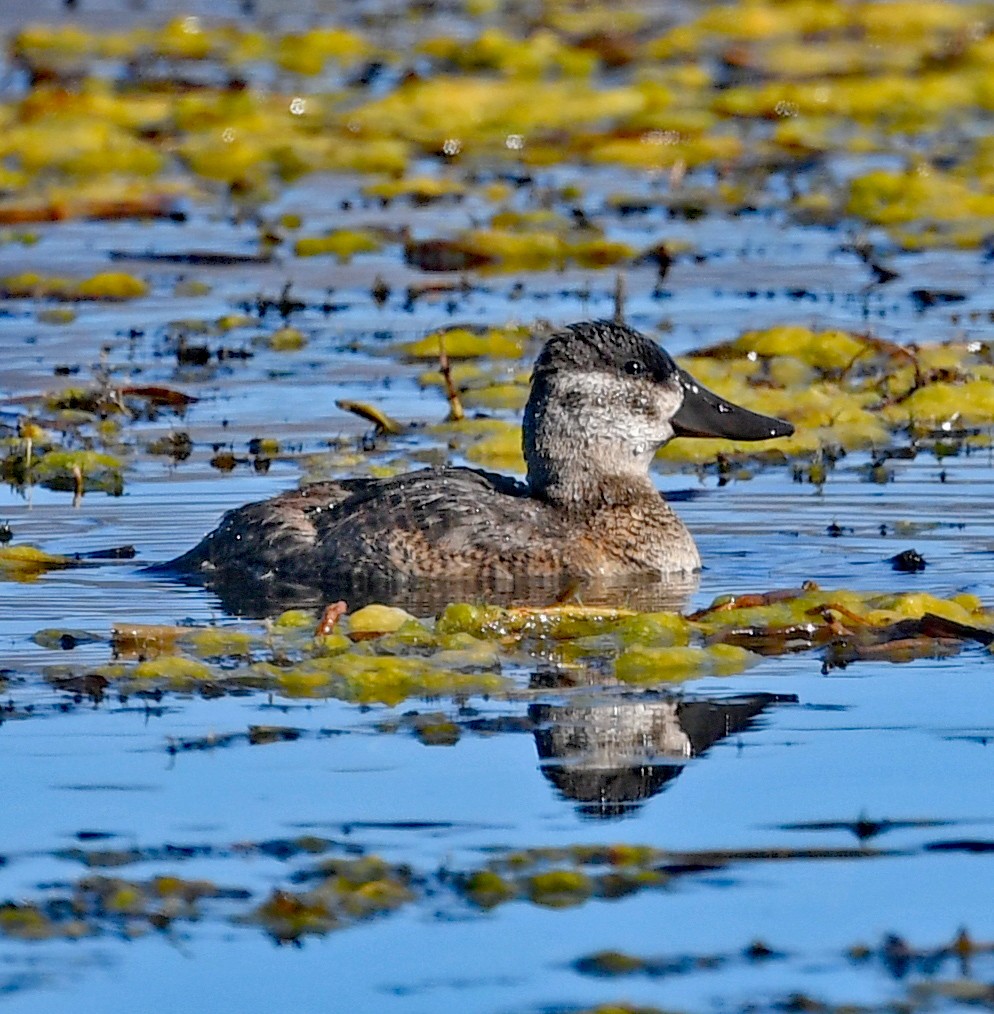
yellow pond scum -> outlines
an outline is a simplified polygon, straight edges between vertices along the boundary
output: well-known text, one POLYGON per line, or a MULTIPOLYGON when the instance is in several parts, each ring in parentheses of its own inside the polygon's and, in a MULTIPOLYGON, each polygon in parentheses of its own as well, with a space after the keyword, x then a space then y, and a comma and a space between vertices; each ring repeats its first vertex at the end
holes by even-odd
MULTIPOLYGON (((538 656, 575 671, 594 665, 603 677, 646 687, 709 676, 730 677, 758 663, 757 651, 769 657, 804 648, 842 648, 841 665, 862 658, 897 661, 957 650, 971 642, 987 645, 994 641, 994 614, 975 596, 964 592, 944 599, 924 592, 875 593, 810 586, 718 598, 710 607, 688 615, 596 606, 504 607, 453 602, 433 622, 416 618, 405 610, 383 604, 368 605, 318 628, 318 616, 307 610, 291 610, 264 624, 201 627, 119 624, 112 631, 113 662, 90 670, 112 682, 189 691, 206 684, 264 687, 289 697, 334 698, 356 703, 395 706, 409 699, 518 695, 524 690, 504 668, 538 656)), ((0 577, 30 581, 48 569, 78 562, 27 546, 0 546, 0 577)))
MULTIPOLYGON (((0 460, 0 476, 17 488, 37 483, 51 489, 73 492, 77 497, 89 490, 99 490, 114 496, 122 494, 124 461, 119 455, 93 450, 66 450, 54 445, 56 438, 47 430, 33 422, 22 425, 22 436, 0 439, 0 450, 4 455, 0 460)), ((92 426, 98 443, 111 448, 117 443, 118 429, 110 421, 96 422, 91 412, 67 410, 59 413, 61 423, 73 426, 92 426)))
MULTIPOLYGON (((267 36, 256 29, 184 15, 158 27, 96 33, 72 25, 26 27, 9 39, 10 56, 37 79, 26 95, 0 105, 0 222, 59 221, 71 217, 145 217, 169 214, 171 187, 203 196, 226 186, 259 196, 305 173, 330 170, 371 174, 364 197, 422 203, 467 192, 467 181, 411 175, 420 151, 472 164, 480 156, 533 167, 577 160, 669 172, 677 189, 687 168, 715 166, 704 207, 753 203, 752 184, 727 178, 757 158, 776 165, 817 152, 883 153, 908 161, 907 170, 857 172, 849 185, 806 188, 790 203, 798 216, 841 211, 882 226, 906 246, 977 245, 993 228, 989 140, 969 124, 994 108, 994 45, 988 32, 990 5, 929 0, 745 0, 704 6, 675 27, 654 30, 644 10, 545 5, 526 33, 505 28, 506 5, 474 0, 465 9, 476 30, 421 39, 416 45, 420 71, 375 94, 349 72, 364 61, 407 67, 412 53, 376 45, 364 33, 336 25, 267 36), (210 62, 230 77, 246 77, 249 86, 181 88, 172 80, 118 78, 97 66, 110 60, 121 69, 159 58, 183 81, 185 63, 210 62), (907 157, 951 134, 957 157, 946 167, 907 157), (277 89, 254 88, 251 72, 260 67, 277 89), (718 62, 731 69, 732 83, 708 69, 718 62)), ((473 250, 486 252, 490 270, 525 270, 574 263, 591 269, 620 262, 629 256, 624 245, 593 236, 574 242, 553 228, 528 237, 495 223, 460 237, 473 250)), ((357 252, 346 237, 315 237, 298 240, 301 257, 323 253, 345 259, 357 252)))
POLYGON ((582 904, 592 898, 616 897, 647 889, 659 889, 667 884, 669 877, 657 868, 672 857, 659 850, 639 845, 615 844, 598 846, 577 845, 558 848, 536 848, 506 853, 482 868, 463 874, 456 879, 456 888, 464 898, 479 908, 488 910, 509 901, 524 900, 545 908, 566 908, 582 904))
POLYGON ((416 896, 409 882, 411 874, 405 868, 392 866, 374 855, 351 859, 338 858, 324 861, 316 872, 322 877, 314 887, 304 893, 275 889, 266 900, 247 915, 239 918, 239 922, 259 925, 281 942, 297 940, 308 934, 321 934, 395 910, 415 900, 416 896))
POLYGON ((361 191, 368 197, 377 198, 385 202, 405 197, 416 204, 425 204, 445 198, 463 197, 467 191, 466 185, 455 179, 421 175, 413 177, 381 181, 364 186, 361 191))
POLYGON ((874 627, 884 627, 905 619, 920 619, 929 613, 969 627, 991 628, 992 615, 975 595, 963 593, 945 599, 921 592, 895 593, 873 593, 842 589, 812 588, 802 589, 773 601, 760 601, 764 596, 723 597, 716 600, 711 607, 692 617, 693 626, 706 637, 729 630, 748 627, 787 628, 801 624, 828 626, 833 610, 837 616, 874 627))
POLYGON ((278 352, 294 352, 302 350, 307 344, 307 338, 301 330, 288 324, 271 333, 266 340, 269 348, 278 352))
POLYGON ((411 697, 468 696, 503 692, 511 689, 511 683, 498 673, 489 672, 469 673, 434 664, 431 658, 371 655, 350 649, 329 657, 308 659, 290 667, 278 667, 268 663, 260 663, 256 668, 257 675, 269 677, 281 691, 289 696, 310 697, 334 697, 356 703, 396 705, 411 697))
POLYGON ((520 326, 511 325, 503 327, 493 327, 480 331, 459 327, 432 332, 423 338, 401 344, 395 348, 406 359, 438 361, 442 351, 451 359, 460 360, 486 357, 496 359, 519 359, 524 354, 529 335, 528 329, 520 326))
POLYGON ((299 257, 310 257, 326 255, 335 257, 340 264, 348 264, 357 254, 378 252, 382 246, 382 241, 376 233, 368 230, 335 230, 322 236, 306 236, 298 238, 294 245, 294 252, 299 257))
POLYGON ((670 613, 640 614, 627 610, 575 606, 544 609, 514 609, 456 604, 448 607, 434 623, 421 621, 399 608, 374 603, 340 619, 330 634, 314 635, 318 619, 307 610, 285 613, 265 625, 198 628, 121 623, 111 632, 115 662, 93 670, 113 682, 188 690, 200 684, 246 683, 270 688, 290 697, 332 697, 357 703, 395 705, 409 699, 516 693, 516 683, 502 672, 503 662, 536 652, 556 655, 556 647, 588 639, 586 654, 614 658, 617 678, 642 684, 669 682, 710 674, 731 675, 753 662, 751 654, 732 645, 690 646, 696 628, 684 618, 670 613))
POLYGON ((716 644, 704 648, 692 647, 633 647, 623 650, 615 660, 615 677, 623 682, 632 683, 657 684, 664 681, 682 682, 688 679, 709 675, 730 676, 745 670, 760 660, 750 651, 734 645, 716 644))
POLYGON ((33 545, 0 545, 0 578, 24 582, 33 581, 49 570, 63 568, 74 565, 75 561, 68 557, 47 552, 33 545))
POLYGON ((496 28, 487 28, 468 45, 464 39, 441 36, 429 39, 419 45, 420 51, 433 59, 467 71, 492 70, 513 77, 534 79, 550 74, 581 78, 589 76, 596 68, 598 60, 593 51, 570 46, 554 33, 547 30, 540 30, 523 39, 506 33, 496 28))
POLYGON ((702 383, 727 397, 761 411, 791 419, 797 430, 792 437, 750 446, 729 441, 672 441, 659 456, 672 462, 703 462, 715 459, 718 454, 744 458, 756 454, 783 458, 811 456, 826 446, 852 451, 885 446, 910 427, 919 432, 941 431, 943 427, 994 423, 994 370, 984 345, 952 341, 941 345, 901 347, 866 334, 814 330, 798 325, 783 325, 760 331, 746 332, 734 341, 693 354, 680 361, 702 383))
POLYGON ((102 272, 81 280, 74 280, 29 272, 0 278, 0 298, 24 298, 66 301, 124 301, 138 298, 148 294, 148 286, 143 280, 124 272, 102 272))
MULTIPOLYGON (((722 440, 675 439, 660 451, 658 459, 680 467, 735 460, 774 465, 800 459, 819 460, 824 450, 867 451, 907 442, 907 435, 944 437, 951 430, 994 425, 994 367, 987 344, 959 341, 923 346, 899 346, 868 333, 814 329, 801 324, 787 323, 741 334, 737 339, 683 356, 679 363, 706 386, 737 403, 794 422, 793 436, 754 444, 722 440)), ((448 378, 465 405, 496 412, 428 427, 426 431, 480 466, 519 473, 524 471, 519 423, 505 416, 520 413, 527 398, 531 345, 523 328, 493 329, 482 332, 458 327, 393 347, 402 357, 435 363, 418 378, 422 385, 445 388, 446 379, 437 364, 442 346, 450 360, 448 378)), ((979 445, 988 439, 981 433, 954 437, 979 445)))

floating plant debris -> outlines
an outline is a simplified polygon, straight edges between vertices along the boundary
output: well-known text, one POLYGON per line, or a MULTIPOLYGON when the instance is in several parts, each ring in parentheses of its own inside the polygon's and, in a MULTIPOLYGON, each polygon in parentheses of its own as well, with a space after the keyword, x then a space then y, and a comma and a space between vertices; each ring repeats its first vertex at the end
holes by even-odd
MULTIPOLYGON (((301 609, 281 615, 266 629, 257 624, 203 627, 121 624, 111 632, 112 661, 90 665, 78 675, 96 676, 126 693, 151 690, 182 692, 202 686, 223 694, 249 688, 274 690, 286 698, 335 698, 356 703, 393 705, 417 697, 519 696, 524 690, 503 670, 525 657, 552 659, 569 668, 595 666, 602 680, 637 687, 657 687, 709 675, 731 676, 755 665, 761 658, 817 649, 826 670, 870 659, 893 662, 955 654, 970 644, 994 644, 994 617, 970 594, 942 600, 924 593, 876 594, 809 587, 718 599, 710 607, 685 616, 599 607, 507 608, 454 603, 431 624, 399 608, 373 603, 348 615, 344 603, 334 607, 334 623, 318 622, 316 614, 301 609)), ((1 547, 0 564, 10 554, 14 571, 29 576, 76 561, 1 547)), ((60 631, 42 630, 35 637, 62 646, 60 631)))
POLYGON ((0 460, 11 526, 0 526, 0 589, 8 595, 0 716, 15 833, 0 859, 0 993, 68 1007, 84 994, 87 961, 114 964, 97 987, 111 1007, 136 1007, 134 955, 168 992, 166 965, 180 951, 206 960, 224 1010, 246 995, 313 1006, 328 987, 300 971, 336 950, 336 989, 362 1010, 440 1006, 634 1014, 676 1006, 830 1012, 991 1005, 991 959, 978 886, 991 848, 981 759, 994 734, 981 719, 993 632, 985 500, 994 413, 989 277, 994 230, 992 5, 931 0, 739 0, 703 5, 469 2, 306 5, 292 15, 246 0, 223 12, 132 11, 115 21, 69 0, 53 26, 10 20, 0 102, 0 326, 5 335, 0 460), (257 622, 226 617, 214 598, 139 567, 176 551, 229 507, 308 479, 385 475, 447 461, 521 470, 520 417, 544 323, 615 316, 659 337, 708 388, 796 425, 794 437, 765 446, 673 440, 654 464, 711 545, 693 613, 645 606, 638 594, 602 605, 497 608, 471 588, 428 608, 421 599, 316 603, 257 622), (701 900, 728 916, 692 943, 668 915, 701 900), (854 928, 825 945, 817 916, 830 909, 854 928), (661 916, 633 949, 632 916, 650 909, 661 916), (263 964, 245 959, 270 941, 308 948, 307 957, 271 948, 263 964), (905 922, 883 906, 896 896, 903 907, 940 899, 905 922), (98 550, 134 542, 139 563, 98 550), (930 893, 906 892, 910 872, 928 879, 930 893), (415 937, 423 979, 406 973, 415 937), (631 841, 603 843, 613 819, 631 841))

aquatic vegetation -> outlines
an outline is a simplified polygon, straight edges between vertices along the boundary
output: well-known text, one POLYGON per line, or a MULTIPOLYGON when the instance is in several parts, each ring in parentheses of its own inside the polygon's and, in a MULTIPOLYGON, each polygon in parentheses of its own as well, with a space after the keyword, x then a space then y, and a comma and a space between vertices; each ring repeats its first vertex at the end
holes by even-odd
POLYGON ((498 692, 510 686, 500 674, 485 672, 463 672, 443 665, 433 665, 431 658, 426 659, 391 656, 364 655, 348 649, 338 654, 310 659, 288 668, 273 667, 271 663, 261 663, 253 669, 255 675, 269 680, 288 696, 321 697, 331 696, 358 703, 376 703, 395 705, 411 697, 423 697, 472 695, 498 692))
POLYGON ((306 257, 329 255, 336 257, 339 263, 344 264, 349 263, 356 254, 375 252, 381 248, 381 240, 373 232, 356 230, 336 230, 323 236, 299 237, 294 244, 294 251, 297 256, 306 257))
MULTIPOLYGON (((919 0, 745 0, 684 6, 462 0, 356 13, 344 4, 299 22, 184 16, 154 27, 86 27, 87 4, 8 39, 9 79, 0 99, 0 235, 11 362, 31 380, 3 403, 0 450, 12 516, 0 533, 0 575, 16 604, 16 624, 50 587, 64 621, 41 613, 0 674, 0 722, 15 736, 71 713, 79 730, 128 721, 145 757, 104 752, 75 780, 11 781, 20 806, 38 789, 85 808, 95 792, 144 791, 149 769, 199 789, 266 792, 295 838, 188 842, 173 835, 245 833, 167 811, 170 841, 150 844, 140 795, 127 827, 89 823, 54 852, 4 853, 0 935, 5 947, 101 936, 100 948, 157 933, 193 954, 255 934, 293 945, 351 929, 376 952, 376 920, 410 921, 429 950, 435 921, 485 920, 511 936, 521 915, 558 942, 521 981, 571 975, 577 1011, 648 1013, 650 1007, 586 1000, 766 961, 786 962, 805 993, 736 998, 739 1007, 838 1010, 843 981, 822 1001, 807 971, 833 964, 882 978, 886 1002, 909 1009, 990 1002, 989 944, 947 931, 790 953, 745 933, 727 950, 611 937, 627 896, 663 911, 673 887, 733 897, 743 866, 761 891, 776 865, 823 864, 978 862, 993 846, 974 826, 956 837, 934 796, 872 812, 793 813, 790 794, 769 822, 726 827, 698 851, 667 848, 664 820, 648 843, 569 844, 568 820, 617 817, 674 800, 660 793, 678 764, 686 801, 703 766, 755 757, 784 738, 766 729, 819 721, 818 707, 850 707, 855 684, 912 687, 947 669, 980 687, 994 636, 985 575, 951 568, 937 532, 892 522, 900 486, 874 486, 890 535, 924 540, 916 560, 888 537, 852 589, 812 564, 816 585, 769 590, 719 560, 719 584, 737 592, 687 614, 566 604, 526 609, 454 601, 434 617, 412 600, 290 610, 263 622, 220 617, 199 593, 138 572, 167 545, 158 530, 135 563, 59 575, 97 562, 67 550, 102 545, 102 524, 129 523, 128 503, 89 496, 177 483, 178 503, 202 480, 224 488, 224 502, 307 478, 384 475, 452 459, 521 474, 520 423, 539 320, 621 315, 663 337, 702 383, 745 405, 793 420, 797 434, 767 446, 675 440, 653 466, 718 503, 730 483, 766 468, 765 492, 796 479, 817 505, 815 538, 830 518, 834 480, 941 482, 985 461, 994 414, 990 305, 983 289, 994 236, 992 145, 983 128, 994 102, 994 7, 919 0), (489 776, 510 745, 552 816, 555 847, 508 850, 501 841, 528 842, 527 826, 466 824, 445 778, 489 776), (445 775, 436 799, 453 824, 420 827, 418 799, 386 795, 420 773, 398 763, 415 756, 445 775), (758 686, 780 692, 761 720, 741 700, 758 686), (122 578, 161 597, 119 607, 122 578), (693 736, 695 722, 725 732, 725 754, 693 736), (906 251, 955 246, 954 261, 907 256, 906 251), (599 939, 575 945, 569 928, 595 921, 599 939), (849 666, 862 680, 819 680, 818 672, 849 666), (681 742, 673 755, 658 746, 663 725, 681 742), (804 260, 811 249, 826 250, 832 272, 804 260), (739 703, 701 700, 716 686, 739 703), (245 403, 264 389, 266 415, 245 403), (405 820, 377 822, 390 807, 405 820)), ((925 729, 973 751, 991 735, 981 719, 925 729)), ((389 991, 420 987, 394 981, 387 952, 367 965, 389 991)))
POLYGON ((354 639, 365 637, 377 637, 384 634, 397 632, 407 624, 417 622, 411 614, 399 608, 373 604, 360 609, 349 616, 348 623, 348 633, 354 639))
MULTIPOLYGON (((464 603, 448 605, 433 623, 398 608, 373 603, 347 615, 344 603, 335 608, 334 622, 328 625, 308 610, 292 610, 267 623, 201 627, 119 624, 109 638, 115 660, 86 669, 119 688, 181 691, 209 687, 221 693, 246 686, 269 690, 287 698, 333 698, 357 704, 393 707, 412 699, 488 696, 514 700, 524 689, 514 672, 540 658, 561 667, 564 673, 590 671, 599 681, 652 689, 709 675, 731 677, 758 664, 761 658, 817 649, 825 670, 864 660, 899 662, 958 653, 968 644, 994 645, 994 617, 976 596, 964 593, 946 599, 919 592, 877 594, 843 589, 822 589, 811 583, 803 587, 719 598, 709 607, 687 615, 592 606, 504 607, 464 603)), ((42 553, 30 547, 0 547, 0 573, 22 580, 77 561, 42 553)), ((413 728, 424 742, 455 742, 461 731, 448 714, 420 718, 413 728)))
POLYGON ((377 857, 369 856, 353 859, 328 859, 314 872, 321 881, 305 893, 276 890, 242 922, 259 924, 279 942, 295 941, 305 934, 321 934, 398 909, 414 900, 415 895, 409 886, 410 871, 400 867, 392 867, 377 857))
POLYGON ((412 359, 425 359, 438 361, 442 349, 450 359, 469 359, 481 357, 519 359, 524 355, 528 332, 520 327, 491 328, 480 332, 458 327, 432 333, 421 339, 403 344, 397 349, 404 357, 412 359))
POLYGON ((0 906, 0 937, 24 940, 75 939, 104 932, 115 926, 127 925, 129 933, 134 936, 154 930, 165 930, 175 921, 189 922, 201 919, 204 901, 241 901, 249 895, 244 889, 222 888, 208 881, 194 881, 166 875, 143 882, 126 880, 109 876, 87 876, 76 882, 70 896, 36 904, 8 902, 0 906))
MULTIPOLYGON (((847 857, 873 860, 887 854, 874 849, 798 850, 779 848, 717 852, 674 852, 639 844, 578 845, 510 851, 499 848, 483 867, 462 869, 418 869, 394 863, 355 845, 346 849, 333 839, 306 834, 295 838, 216 844, 172 844, 148 847, 76 847, 60 850, 57 858, 83 865, 87 871, 81 878, 54 886, 44 899, 0 902, 0 937, 18 940, 73 939, 127 927, 130 936, 210 920, 261 930, 283 943, 349 928, 415 906, 465 903, 483 912, 512 901, 525 902, 550 911, 582 905, 590 901, 619 899, 639 892, 665 890, 676 878, 743 862, 770 863, 847 857), (251 889, 178 876, 173 870, 184 862, 213 858, 257 864, 266 858, 292 864, 288 884, 275 887, 262 899, 251 889), (109 872, 137 865, 166 865, 169 870, 139 881, 109 872)), ((711 968, 721 963, 766 961, 788 957, 756 940, 735 954, 648 958, 608 950, 578 958, 575 969, 585 975, 616 976, 711 968)), ((964 929, 951 942, 932 948, 902 947, 908 965, 990 954, 991 944, 973 939, 964 929)), ((897 952, 887 940, 878 948, 853 943, 846 956, 853 962, 885 961, 897 952)))
POLYGON ((303 33, 286 35, 280 38, 275 60, 283 69, 310 76, 319 75, 329 61, 350 65, 360 61, 369 55, 370 47, 361 35, 351 31, 335 28, 316 28, 303 33))
POLYGON ((307 337, 300 329, 288 325, 275 330, 268 336, 267 343, 270 349, 279 352, 292 352, 302 350, 307 345, 307 337))
POLYGON ((33 476, 42 484, 58 488, 72 488, 76 484, 81 484, 83 488, 95 488, 118 492, 123 485, 121 473, 123 462, 115 456, 93 451, 73 451, 51 450, 41 455, 32 467, 33 476))
MULTIPOLYGON (((829 446, 848 451, 887 446, 909 432, 922 436, 941 433, 952 425, 987 424, 994 420, 989 386, 994 376, 985 348, 965 341, 909 348, 882 341, 868 334, 813 330, 795 325, 785 325, 762 331, 748 332, 729 343, 696 352, 683 361, 694 376, 723 395, 768 413, 781 415, 795 423, 795 435, 776 442, 776 451, 789 457, 809 455, 829 446)), ((724 441, 675 441, 660 451, 660 458, 673 461, 702 461, 727 456, 763 455, 764 451, 724 441)))
POLYGON ((72 566, 74 561, 67 557, 49 553, 30 545, 0 545, 0 574, 7 578, 22 581, 33 580, 50 569, 72 566))
POLYGON ((397 199, 405 199, 416 205, 422 205, 449 199, 460 199, 468 192, 464 183, 454 179, 430 176, 419 176, 392 180, 386 180, 369 184, 363 187, 363 194, 387 203, 397 199))
MULTIPOLYGON (((991 106, 990 41, 982 27, 990 14, 985 4, 796 2, 784 4, 739 0, 702 11, 674 26, 627 8, 608 26, 598 9, 580 11, 547 4, 527 31, 483 20, 475 34, 429 35, 415 43, 425 69, 369 94, 368 68, 402 65, 410 54, 373 41, 353 26, 331 24, 269 38, 252 27, 182 17, 160 28, 94 33, 75 26, 27 26, 11 38, 10 52, 37 77, 27 96, 0 105, 3 198, 0 220, 12 223, 80 217, 170 217, 180 193, 204 198, 216 183, 261 196, 306 173, 330 170, 392 175, 366 183, 367 198, 421 204, 479 193, 458 166, 481 159, 540 167, 570 159, 672 174, 677 208, 683 175, 699 166, 722 170, 698 189, 697 210, 749 207, 760 196, 749 173, 756 159, 776 166, 818 156, 889 153, 906 162, 906 168, 856 172, 848 189, 807 188, 784 203, 802 219, 820 205, 885 225, 907 245, 977 245, 991 229, 991 190, 984 139, 962 125, 991 106), (956 156, 951 167, 906 154, 953 132, 956 156), (429 176, 411 163, 418 153, 443 154, 457 171, 429 176), (193 91, 169 87, 188 63, 215 70, 193 91), (128 76, 138 60, 165 60, 164 75, 128 76), (253 70, 267 66, 285 90, 254 88, 253 70), (177 154, 186 170, 184 180, 173 175, 177 154)), ((463 250, 463 261, 445 269, 524 270, 575 263, 592 269, 629 260, 625 243, 536 231, 528 239, 498 223, 499 207, 490 226, 449 239, 463 250)), ((301 257, 326 253, 344 259, 374 246, 342 235, 301 237, 296 244, 301 257)), ((497 205, 507 193, 497 188, 488 199, 497 205)))
POLYGON ((656 684, 663 680, 681 681, 705 675, 733 675, 756 663, 757 658, 746 650, 730 644, 716 644, 706 648, 682 647, 650 647, 634 646, 624 650, 615 658, 615 677, 623 682, 656 684))
POLYGON ((475 229, 458 235, 451 240, 452 248, 472 266, 485 270, 521 271, 560 270, 571 264, 587 268, 606 267, 631 261, 636 251, 627 244, 597 236, 531 229, 525 230, 492 227, 484 229, 475 229))
POLYGON ((0 298, 13 299, 41 299, 65 301, 108 300, 114 301, 135 299, 147 294, 148 288, 146 283, 132 275, 121 272, 104 272, 79 281, 28 273, 0 278, 0 298))

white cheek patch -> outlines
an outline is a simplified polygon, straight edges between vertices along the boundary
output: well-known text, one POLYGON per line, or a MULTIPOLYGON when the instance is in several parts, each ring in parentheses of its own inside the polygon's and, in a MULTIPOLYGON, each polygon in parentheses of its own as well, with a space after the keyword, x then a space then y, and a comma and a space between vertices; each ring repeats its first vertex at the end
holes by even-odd
POLYGON ((670 420, 681 405, 683 393, 676 378, 672 387, 645 380, 626 379, 606 372, 574 372, 561 376, 559 397, 577 423, 576 439, 585 442, 608 440, 617 444, 620 449, 628 446, 636 457, 648 453, 673 436, 670 420))

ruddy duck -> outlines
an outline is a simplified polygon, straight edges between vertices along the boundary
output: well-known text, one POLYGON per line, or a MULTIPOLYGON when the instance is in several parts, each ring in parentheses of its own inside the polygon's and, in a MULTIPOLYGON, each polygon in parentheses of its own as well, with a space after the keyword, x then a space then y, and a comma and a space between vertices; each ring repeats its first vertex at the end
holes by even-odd
POLYGON ((550 335, 536 361, 523 422, 523 449, 528 471, 524 482, 496 473, 464 467, 429 468, 386 479, 359 478, 318 483, 231 511, 196 547, 165 566, 216 587, 307 588, 346 594, 349 586, 401 588, 421 582, 460 582, 482 591, 512 587, 523 579, 555 578, 557 582, 675 576, 696 571, 701 563, 693 538, 654 485, 648 472, 656 450, 675 436, 722 437, 753 441, 791 435, 792 424, 735 406, 701 386, 652 341, 630 327, 603 321, 572 324, 550 335))

